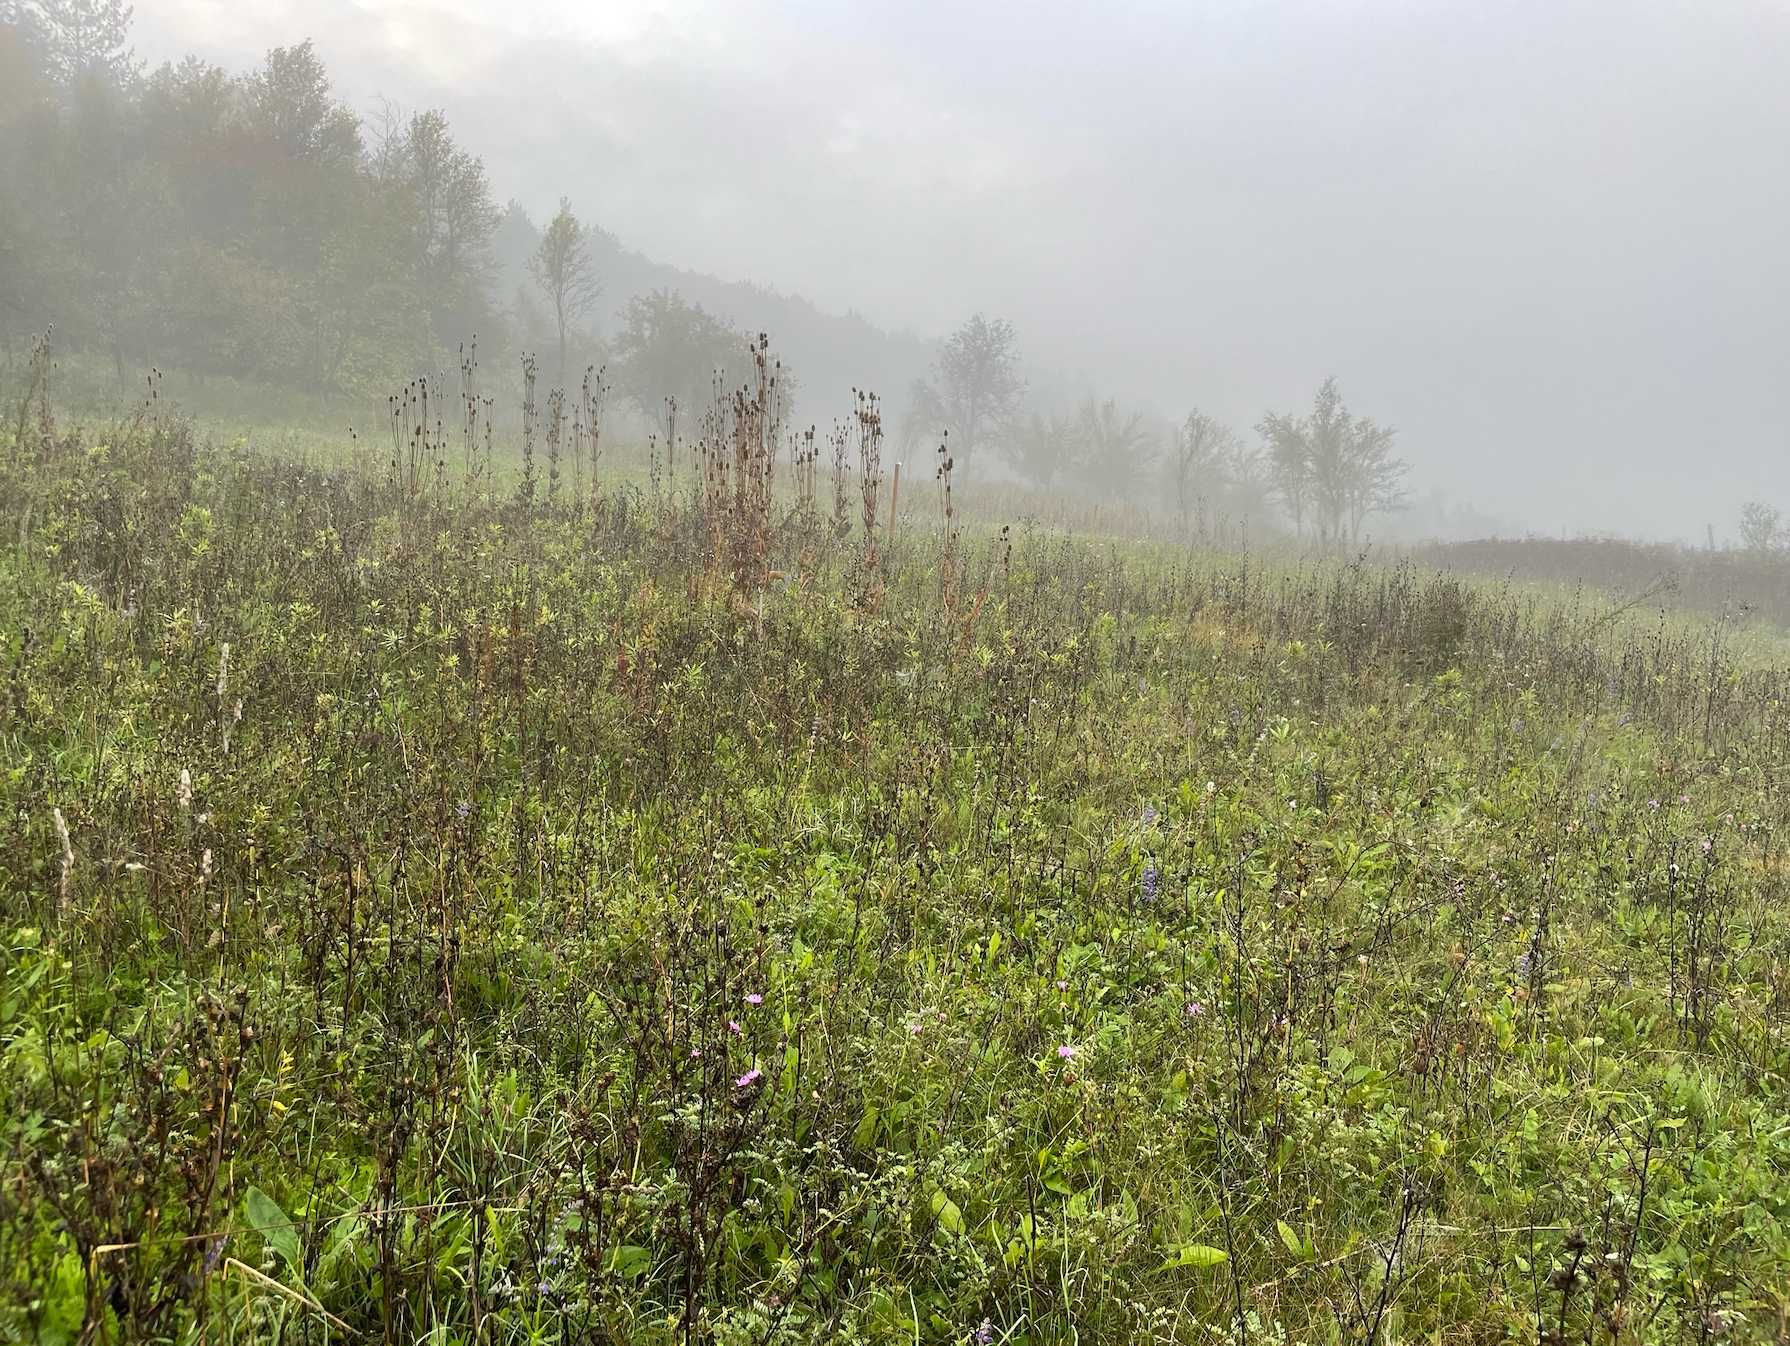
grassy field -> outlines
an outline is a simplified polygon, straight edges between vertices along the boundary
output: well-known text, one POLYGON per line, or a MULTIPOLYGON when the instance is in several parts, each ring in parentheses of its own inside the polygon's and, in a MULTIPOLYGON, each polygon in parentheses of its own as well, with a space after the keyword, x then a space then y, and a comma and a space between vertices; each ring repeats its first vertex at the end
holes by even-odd
POLYGON ((530 471, 521 490, 438 470, 319 466, 195 437, 172 418, 66 432, 26 415, 0 432, 4 914, 0 956, 0 1338, 54 1342, 1692 1342, 1785 1340, 1790 1303, 1790 919, 1785 900, 1790 676, 1703 627, 1558 603, 1413 568, 1301 564, 961 521, 935 480, 905 478, 893 533, 868 420, 861 463, 835 493, 825 465, 772 469, 747 436, 709 447, 700 475, 617 484, 530 471))

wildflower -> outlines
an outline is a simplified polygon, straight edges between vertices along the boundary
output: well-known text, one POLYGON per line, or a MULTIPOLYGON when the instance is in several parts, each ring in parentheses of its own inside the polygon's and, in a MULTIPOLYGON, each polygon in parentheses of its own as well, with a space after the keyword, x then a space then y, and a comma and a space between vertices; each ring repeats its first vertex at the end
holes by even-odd
POLYGON ((973 1335, 973 1339, 977 1346, 989 1346, 993 1340, 994 1328, 991 1318, 985 1317, 973 1335))
POLYGON ((1144 902, 1151 903, 1156 901, 1159 877, 1159 872, 1153 864, 1145 868, 1142 875, 1142 897, 1144 902))
POLYGON ((456 804, 455 811, 457 819, 461 822, 465 822, 470 816, 472 811, 472 807, 469 801, 463 800, 456 804))
POLYGON ((735 1020, 729 1020, 727 1026, 729 1033, 736 1036, 741 1035, 743 1031, 739 1022, 735 1020))
POLYGON ((1215 793, 1215 780, 1207 780, 1205 787, 1205 795, 1210 796, 1215 793))
POLYGON ((1205 1008, 1202 1002, 1196 1001, 1191 1001, 1186 1003, 1184 1010, 1187 1019, 1196 1019, 1205 1015, 1205 1008))
POLYGON ((184 767, 180 769, 177 796, 180 807, 184 810, 190 809, 193 802, 193 790, 191 774, 188 768, 184 767))
POLYGON ((1056 988, 1059 992, 1065 992, 1068 988, 1068 983, 1066 979, 1058 979, 1055 984, 1056 988))
POLYGON ((691 1059, 696 1059, 702 1057, 702 1049, 699 1047, 693 1047, 689 1054, 691 1059))
POLYGON ((1146 827, 1154 826, 1159 816, 1157 811, 1153 806, 1146 804, 1142 811, 1142 824, 1146 827))
POLYGON ((757 1068, 752 1068, 735 1080, 736 1088, 745 1089, 757 1084, 762 1077, 762 1072, 757 1068))
POLYGON ((1515 969, 1518 977, 1525 980, 1530 978, 1533 966, 1533 958, 1532 951, 1527 950, 1517 958, 1515 969))
POLYGON ((1649 808, 1653 811, 1658 811, 1661 807, 1659 799, 1655 798, 1649 799, 1649 808))
POLYGON ((206 1273, 212 1272, 221 1261, 228 1242, 228 1235, 219 1235, 208 1241, 203 1259, 203 1267, 206 1273))
POLYGON ((746 995, 744 998, 746 1004, 754 1006, 762 1004, 763 1000, 762 994, 754 992, 746 995))
POLYGON ((910 1033, 914 1036, 920 1036, 923 1032, 923 1026, 920 1022, 916 1021, 910 1023, 908 1026, 910 1033))
POLYGON ((1067 1060, 1071 1059, 1077 1054, 1077 1050, 1074 1046, 1067 1044, 1062 1044, 1057 1049, 1057 1054, 1060 1059, 1067 1060))

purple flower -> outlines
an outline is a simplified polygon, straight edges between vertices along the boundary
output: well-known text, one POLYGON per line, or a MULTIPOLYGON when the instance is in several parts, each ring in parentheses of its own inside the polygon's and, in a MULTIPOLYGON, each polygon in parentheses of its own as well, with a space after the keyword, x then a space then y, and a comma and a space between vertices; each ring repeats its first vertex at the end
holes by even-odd
POLYGON ((923 1025, 918 1021, 912 1022, 908 1025, 910 1033, 915 1036, 920 1036, 923 1032, 923 1025))
POLYGON ((730 1033, 737 1036, 741 1034, 743 1030, 738 1021, 733 1020, 729 1020, 727 1026, 730 1033))
POLYGON ((990 1346, 993 1340, 994 1328, 991 1318, 985 1317, 973 1335, 973 1339, 977 1346, 990 1346))
POLYGON ((755 1085, 762 1077, 762 1072, 757 1068, 752 1068, 735 1080, 736 1088, 745 1089, 755 1085))
POLYGON ((754 1006, 762 1004, 763 1000, 762 994, 754 992, 746 995, 744 999, 746 1004, 754 1006))
POLYGON ((1190 1019, 1194 1019, 1204 1016, 1205 1010, 1203 1003, 1196 1001, 1190 1001, 1185 1005, 1184 1010, 1186 1017, 1190 1019))
POLYGON ((1159 816, 1157 811, 1153 806, 1146 804, 1143 809, 1142 814, 1142 822, 1145 827, 1153 826, 1157 821, 1159 816))
POLYGON ((222 1259, 228 1240, 228 1235, 219 1235, 208 1242, 203 1260, 203 1265, 205 1272, 209 1273, 214 1270, 222 1259))
POLYGON ((1061 1059, 1066 1060, 1072 1059, 1076 1055, 1077 1049, 1072 1045, 1064 1044, 1057 1047, 1057 1054, 1061 1059))
POLYGON ((1144 902, 1152 903, 1156 900, 1159 877, 1159 872, 1154 864, 1145 867, 1142 876, 1142 897, 1144 902))

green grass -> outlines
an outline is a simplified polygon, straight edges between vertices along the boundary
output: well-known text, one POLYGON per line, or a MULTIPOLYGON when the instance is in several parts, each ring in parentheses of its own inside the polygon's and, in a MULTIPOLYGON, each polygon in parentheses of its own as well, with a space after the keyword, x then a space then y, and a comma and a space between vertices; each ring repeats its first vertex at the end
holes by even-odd
POLYGON ((1768 653, 1739 655, 1716 634, 1397 568, 1275 564, 1147 544, 975 527, 946 549, 931 483, 903 484, 902 537, 867 578, 860 546, 795 513, 765 536, 770 582, 737 583, 711 553, 730 522, 634 485, 564 509, 447 488, 407 498, 373 468, 307 466, 164 426, 0 445, 4 913, 0 936, 0 1331, 40 1341, 932 1341, 1083 1342, 1781 1340, 1790 1283, 1790 920, 1784 902, 1789 679, 1768 653))

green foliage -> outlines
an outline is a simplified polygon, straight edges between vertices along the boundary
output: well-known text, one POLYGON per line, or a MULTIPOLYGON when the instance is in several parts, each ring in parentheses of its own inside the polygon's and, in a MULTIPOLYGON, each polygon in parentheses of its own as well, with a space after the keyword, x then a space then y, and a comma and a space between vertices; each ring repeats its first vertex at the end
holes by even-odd
POLYGON ((923 493, 864 583, 864 544, 778 498, 750 572, 696 501, 615 488, 526 505, 450 475, 417 492, 368 467, 326 470, 204 443, 170 420, 70 433, 44 421, 0 439, 0 856, 0 1331, 17 1340, 911 1341, 1775 1340, 1790 1304, 1785 753, 1790 719, 1784 668, 1737 662, 1711 631, 1645 628, 1406 568, 1310 567, 966 524, 945 567, 923 493))

